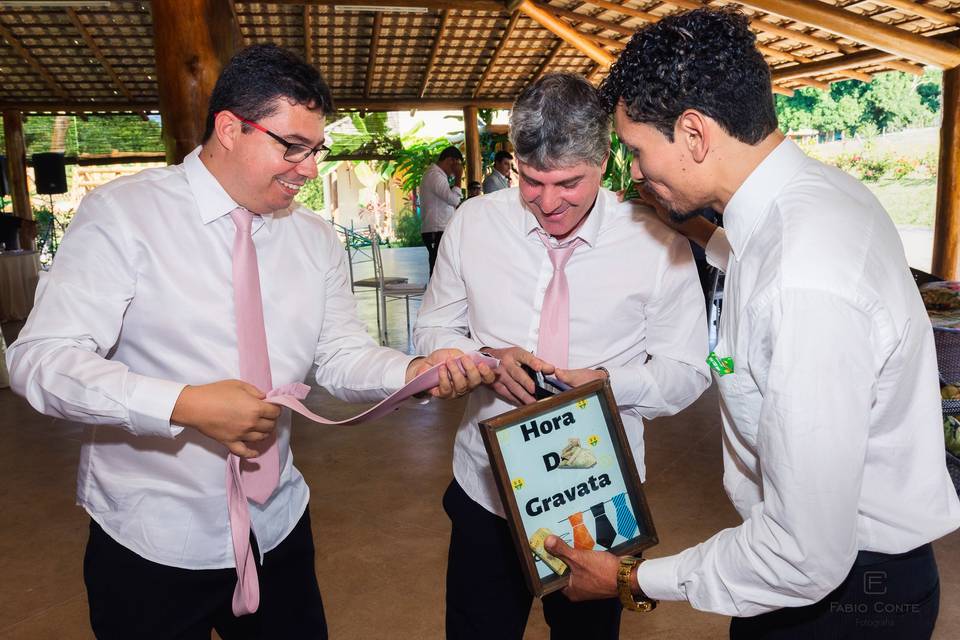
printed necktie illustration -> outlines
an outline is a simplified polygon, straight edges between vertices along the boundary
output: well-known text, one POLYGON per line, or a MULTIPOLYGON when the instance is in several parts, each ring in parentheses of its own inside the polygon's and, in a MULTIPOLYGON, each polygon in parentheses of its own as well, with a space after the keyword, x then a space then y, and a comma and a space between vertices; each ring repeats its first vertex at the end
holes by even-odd
POLYGON ((595 521, 595 531, 598 544, 607 549, 613 546, 613 543, 616 537, 616 533, 606 514, 605 508, 605 504, 602 502, 591 507, 591 512, 595 521))
POLYGON ((626 501, 626 492, 614 496, 612 499, 616 510, 617 532, 624 538, 631 539, 637 530, 637 522, 626 501))
POLYGON ((574 549, 591 550, 595 547, 595 542, 583 521, 583 513, 571 514, 568 519, 573 529, 574 543, 574 549))
MULTIPOLYGON (((355 424, 380 417, 393 411, 403 402, 413 396, 438 386, 441 363, 431 367, 375 406, 353 417, 335 421, 311 412, 301 401, 306 398, 310 387, 299 382, 272 388, 256 252, 251 234, 253 214, 239 207, 230 213, 236 227, 233 250, 233 279, 241 379, 266 391, 266 401, 288 408, 317 423, 329 425, 355 424)), ((227 491, 228 509, 238 580, 232 600, 233 613, 238 616, 255 612, 259 605, 259 586, 256 567, 250 542, 250 520, 248 498, 260 504, 269 499, 279 482, 279 456, 274 436, 255 445, 249 445, 261 452, 253 461, 243 460, 230 452, 227 457, 227 491)), ((499 364, 498 360, 479 353, 468 354, 476 364, 484 363, 493 369, 499 364)))

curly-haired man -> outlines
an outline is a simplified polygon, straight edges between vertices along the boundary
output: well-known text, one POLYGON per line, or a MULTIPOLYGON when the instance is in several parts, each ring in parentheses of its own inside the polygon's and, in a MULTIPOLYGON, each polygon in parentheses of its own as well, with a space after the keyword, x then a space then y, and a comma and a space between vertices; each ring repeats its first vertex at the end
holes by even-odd
POLYGON ((634 152, 632 171, 686 235, 705 246, 712 262, 727 272, 724 310, 712 367, 720 390, 726 491, 744 522, 678 554, 645 562, 570 549, 554 538, 547 547, 570 563, 573 577, 566 593, 573 599, 606 597, 621 590, 621 600, 686 600, 698 609, 730 615, 732 638, 930 638, 939 608, 939 575, 930 543, 960 525, 960 505, 944 466, 936 361, 931 328, 890 218, 869 191, 849 175, 809 158, 778 130, 768 69, 742 13, 699 10, 665 19, 634 36, 602 87, 621 139, 634 152), (724 213, 725 230, 689 214, 705 205, 724 213))

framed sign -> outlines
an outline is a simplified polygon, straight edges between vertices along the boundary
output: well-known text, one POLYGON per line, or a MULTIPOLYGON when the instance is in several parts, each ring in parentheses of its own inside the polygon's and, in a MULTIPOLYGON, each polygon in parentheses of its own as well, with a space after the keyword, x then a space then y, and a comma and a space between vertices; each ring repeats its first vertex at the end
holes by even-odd
POLYGON ((605 380, 587 384, 481 422, 481 431, 515 544, 531 592, 539 597, 565 586, 569 580, 566 564, 544 551, 543 541, 550 533, 558 536, 577 549, 608 550, 618 555, 636 554, 656 544, 658 540, 634 461, 609 383, 605 380))

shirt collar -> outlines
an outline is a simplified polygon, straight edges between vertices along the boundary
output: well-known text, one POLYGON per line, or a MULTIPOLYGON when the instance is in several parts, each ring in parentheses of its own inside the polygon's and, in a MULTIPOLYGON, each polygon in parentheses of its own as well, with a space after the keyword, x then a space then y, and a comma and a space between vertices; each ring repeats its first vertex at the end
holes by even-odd
POLYGON ((723 212, 723 221, 729 243, 735 256, 739 259, 759 224, 771 209, 775 199, 794 175, 808 159, 801 149, 789 139, 784 139, 750 174, 733 195, 723 212))
MULTIPOLYGON (((184 158, 183 165, 187 180, 199 209, 201 219, 203 223, 207 224, 228 214, 235 209, 240 206, 226 191, 216 178, 203 163, 199 156, 203 146, 199 146, 184 158)), ((263 225, 269 229, 273 216, 269 214, 259 216, 263 225)), ((254 218, 254 232, 260 227, 254 218)))
MULTIPOLYGON (((564 240, 563 244, 567 244, 576 237, 580 238, 591 247, 595 246, 605 209, 604 205, 605 199, 602 187, 597 193, 596 200, 592 209, 576 232, 576 233, 564 240)), ((535 215, 525 206, 521 200, 520 204, 524 212, 522 220, 522 230, 528 237, 532 236, 540 243, 537 232, 543 230, 535 215)), ((519 189, 516 189, 516 198, 520 198, 519 189)))

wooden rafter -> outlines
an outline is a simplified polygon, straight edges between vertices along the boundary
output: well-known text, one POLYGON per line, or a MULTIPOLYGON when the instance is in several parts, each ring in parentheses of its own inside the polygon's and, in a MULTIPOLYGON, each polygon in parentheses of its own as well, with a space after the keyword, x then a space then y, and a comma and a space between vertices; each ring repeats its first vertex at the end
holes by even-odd
POLYGON ((606 66, 611 65, 614 60, 613 56, 593 43, 581 33, 555 15, 534 4, 529 0, 523 0, 516 8, 524 13, 550 31, 567 42, 599 64, 606 66))
POLYGON ((619 51, 627 47, 625 43, 615 39, 602 36, 594 33, 579 32, 584 36, 601 45, 613 48, 619 51))
POLYGON ((507 27, 502 36, 493 54, 490 58, 484 71, 472 95, 475 98, 479 96, 483 89, 498 59, 504 50, 516 27, 521 13, 519 12, 514 12, 511 17, 507 27))
POLYGON ((307 63, 311 65, 315 65, 315 49, 313 41, 314 29, 313 12, 312 8, 309 4, 305 4, 303 8, 304 53, 304 58, 307 63))
POLYGON ((818 61, 805 64, 783 67, 772 70, 771 75, 773 81, 780 82, 842 71, 872 64, 888 64, 897 56, 883 51, 871 50, 863 52, 818 61))
POLYGON ((506 11, 505 3, 498 0, 270 0, 274 4, 294 4, 298 5, 307 4, 326 6, 358 6, 367 7, 374 6, 382 8, 423 8, 436 10, 459 9, 498 12, 502 13, 506 11))
POLYGON ((830 88, 830 84, 826 82, 819 81, 812 78, 799 78, 794 81, 804 85, 813 87, 825 92, 829 92, 830 88))
POLYGON ((890 60, 880 63, 885 67, 918 76, 922 76, 924 72, 922 67, 900 60, 890 60))
MULTIPOLYGON (((115 88, 128 100, 132 102, 136 100, 120 78, 116 71, 105 56, 100 48, 96 43, 92 35, 80 19, 75 9, 67 7, 66 12, 71 22, 77 30, 87 46, 110 77, 115 88)), ((148 119, 145 112, 139 112, 140 118, 145 121, 148 119)))
POLYGON ((536 2, 536 6, 555 15, 576 21, 583 24, 588 24, 619 33, 623 35, 632 35, 637 30, 634 28, 627 27, 616 23, 592 17, 592 16, 564 9, 551 5, 540 2, 536 2))
POLYGON ((639 18, 649 23, 657 22, 661 17, 650 13, 605 0, 587 0, 587 3, 610 11, 614 11, 632 17, 639 18))
MULTIPOLYGON (((442 98, 419 98, 415 96, 402 96, 385 98, 356 96, 334 96, 334 101, 338 109, 364 109, 371 111, 441 110, 460 109, 465 106, 475 106, 482 108, 507 109, 512 105, 512 98, 479 98, 475 99, 454 97, 442 98)), ((157 112, 160 104, 156 101, 134 103, 118 102, 106 102, 81 104, 74 101, 64 102, 12 102, 0 102, 0 110, 17 110, 28 114, 45 113, 118 113, 157 112)))
POLYGON ((909 0, 876 0, 883 4, 911 14, 923 17, 943 24, 954 25, 960 24, 960 17, 934 7, 909 0))
POLYGON ((418 94, 420 98, 423 98, 429 83, 430 77, 437 60, 439 50, 449 24, 450 15, 450 11, 446 9, 442 11, 440 23, 438 30, 433 42, 429 59, 426 67, 418 94))
POLYGON ((28 52, 14 35, 7 27, 0 23, 0 36, 13 48, 15 52, 37 72, 43 79, 51 90, 59 97, 64 100, 70 100, 70 96, 55 80, 50 74, 33 56, 29 51, 28 52))
POLYGON ((852 79, 858 80, 862 82, 868 83, 872 82, 873 77, 869 74, 859 71, 851 69, 837 71, 837 74, 852 79))
POLYGON ((373 24, 365 82, 364 96, 369 98, 373 84, 376 56, 376 52, 378 47, 382 28, 383 12, 376 12, 373 24))
MULTIPOLYGON (((792 40, 799 43, 838 53, 852 53, 855 49, 842 46, 837 43, 792 29, 772 24, 758 17, 750 17, 750 24, 756 30, 792 40)), ((696 0, 671 0, 670 3, 682 8, 691 9, 704 8, 705 4, 696 0)))
POLYGON ((789 97, 793 97, 795 94, 794 90, 784 87, 777 85, 772 85, 772 89, 774 93, 777 93, 789 97))
POLYGON ((813 60, 807 57, 794 54, 790 52, 759 44, 758 43, 757 48, 762 54, 768 57, 776 59, 786 60, 799 63, 805 63, 810 62, 813 60))
POLYGON ((567 44, 563 39, 558 39, 554 44, 542 63, 530 78, 531 83, 537 80, 545 74, 547 70, 553 63, 563 48, 567 44))
POLYGON ((960 65, 960 48, 941 40, 912 33, 891 25, 887 25, 855 13, 814 0, 743 0, 743 4, 793 20, 801 22, 903 57, 947 69, 960 65))

